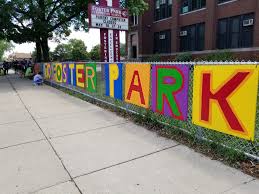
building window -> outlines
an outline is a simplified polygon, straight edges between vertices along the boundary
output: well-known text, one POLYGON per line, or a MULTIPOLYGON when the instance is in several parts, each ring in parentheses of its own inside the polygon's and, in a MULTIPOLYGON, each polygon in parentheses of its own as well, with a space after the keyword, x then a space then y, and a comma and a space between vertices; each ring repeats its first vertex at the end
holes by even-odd
POLYGON ((218 49, 239 48, 252 47, 253 45, 254 18, 254 14, 246 14, 248 15, 235 16, 235 17, 220 19, 218 22, 217 47, 218 49))
POLYGON ((138 35, 134 34, 130 36, 130 47, 131 45, 130 52, 130 58, 136 59, 138 57, 137 48, 138 43, 137 36, 138 35))
POLYGON ((225 3, 225 2, 234 1, 232 0, 218 0, 218 4, 225 3))
POLYGON ((138 25, 138 16, 137 15, 133 15, 129 17, 131 18, 130 19, 131 25, 134 25, 132 26, 138 25))
POLYGON ((155 21, 156 21, 167 18, 172 16, 172 0, 155 0, 155 21))
POLYGON ((203 23, 198 23, 200 24, 196 24, 189 26, 182 27, 180 33, 180 48, 181 52, 192 51, 199 51, 204 50, 205 36, 205 24, 203 23))
POLYGON ((181 12, 182 14, 187 13, 191 11, 192 11, 203 8, 206 6, 206 0, 182 0, 181 8, 181 12))
POLYGON ((165 30, 167 31, 163 31, 154 33, 154 53, 171 53, 171 31, 169 30, 165 30))

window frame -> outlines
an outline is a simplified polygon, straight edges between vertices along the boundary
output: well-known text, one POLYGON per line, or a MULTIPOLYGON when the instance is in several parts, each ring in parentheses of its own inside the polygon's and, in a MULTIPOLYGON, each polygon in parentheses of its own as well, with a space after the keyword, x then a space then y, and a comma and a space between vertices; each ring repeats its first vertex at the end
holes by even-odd
POLYGON ((158 31, 160 32, 154 32, 154 44, 153 53, 156 54, 166 54, 171 53, 171 44, 172 32, 169 28, 168 30, 158 31), (162 42, 160 38, 160 37, 161 35, 165 35, 165 40, 164 38, 162 42))
POLYGON ((191 25, 181 27, 181 31, 187 31, 187 35, 185 36, 180 36, 180 50, 181 52, 196 51, 203 51, 205 48, 205 23, 203 22, 201 23, 199 23, 191 25), (202 40, 199 39, 203 38, 202 39, 202 40))
POLYGON ((155 5, 154 8, 154 21, 157 21, 165 19, 172 17, 172 0, 154 0, 155 5))
POLYGON ((250 13, 248 14, 240 15, 227 18, 223 18, 218 20, 217 25, 217 49, 229 49, 242 48, 246 48, 253 47, 254 31, 254 24, 251 26, 243 26, 243 21, 248 19, 252 19, 255 20, 255 15, 254 13, 250 13), (233 28, 232 24, 235 19, 239 19, 238 32, 233 32, 233 28), (225 27, 225 34, 221 32, 220 22, 226 22, 225 27), (233 35, 236 35, 238 38, 237 46, 233 46, 233 35), (250 35, 245 35, 245 34, 249 34, 250 35))
POLYGON ((180 10, 180 14, 185 14, 193 11, 202 9, 206 7, 206 0, 182 0, 181 3, 180 10), (184 8, 188 10, 184 11, 184 8))
POLYGON ((223 4, 229 3, 237 1, 238 0, 217 0, 218 5, 223 4))

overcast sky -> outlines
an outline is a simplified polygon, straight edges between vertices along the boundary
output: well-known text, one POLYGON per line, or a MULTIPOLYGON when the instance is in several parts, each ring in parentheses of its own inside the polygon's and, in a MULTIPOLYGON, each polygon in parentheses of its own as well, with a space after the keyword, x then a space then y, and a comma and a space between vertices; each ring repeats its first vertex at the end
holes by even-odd
MULTIPOLYGON (((90 29, 88 33, 84 32, 77 32, 73 31, 69 37, 64 41, 62 41, 62 43, 66 43, 68 40, 73 38, 80 39, 84 41, 87 47, 87 50, 90 51, 92 47, 98 44, 100 44, 100 30, 98 29, 90 29)), ((15 44, 15 47, 12 52, 16 52, 29 53, 33 52, 33 51, 35 48, 35 44, 33 43, 27 43, 23 44, 19 44, 21 45, 15 44)), ((49 41, 49 46, 52 52, 54 50, 58 43, 51 41, 49 41)), ((120 41, 123 43, 125 43, 125 34, 126 33, 122 32, 121 33, 120 41)), ((7 56, 7 53, 6 54, 7 56)))

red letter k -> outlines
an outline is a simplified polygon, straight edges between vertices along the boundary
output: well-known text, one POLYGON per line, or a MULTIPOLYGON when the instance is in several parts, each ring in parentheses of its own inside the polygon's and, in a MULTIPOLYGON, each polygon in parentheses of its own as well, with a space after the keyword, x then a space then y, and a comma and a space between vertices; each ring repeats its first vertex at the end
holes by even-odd
POLYGON ((232 78, 223 86, 214 93, 211 90, 211 74, 209 73, 204 73, 202 79, 202 95, 201 116, 201 120, 209 122, 210 112, 210 102, 213 98, 213 100, 217 100, 222 111, 228 123, 232 129, 241 132, 245 132, 237 117, 231 108, 227 99, 239 86, 245 79, 249 74, 249 72, 239 72, 232 78))

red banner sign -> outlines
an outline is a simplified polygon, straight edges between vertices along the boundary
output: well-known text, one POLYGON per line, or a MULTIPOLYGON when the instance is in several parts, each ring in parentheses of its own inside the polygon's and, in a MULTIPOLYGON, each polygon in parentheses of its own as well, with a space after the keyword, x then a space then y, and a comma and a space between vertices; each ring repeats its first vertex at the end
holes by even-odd
POLYGON ((101 61, 104 62, 109 62, 109 56, 108 41, 108 30, 104 29, 101 29, 100 33, 101 37, 101 61))
POLYGON ((90 27, 95 28, 100 28, 101 44, 101 62, 120 62, 120 30, 128 30, 128 10, 119 8, 120 4, 119 0, 100 0, 100 5, 89 5, 88 9, 89 17, 89 21, 90 27))

